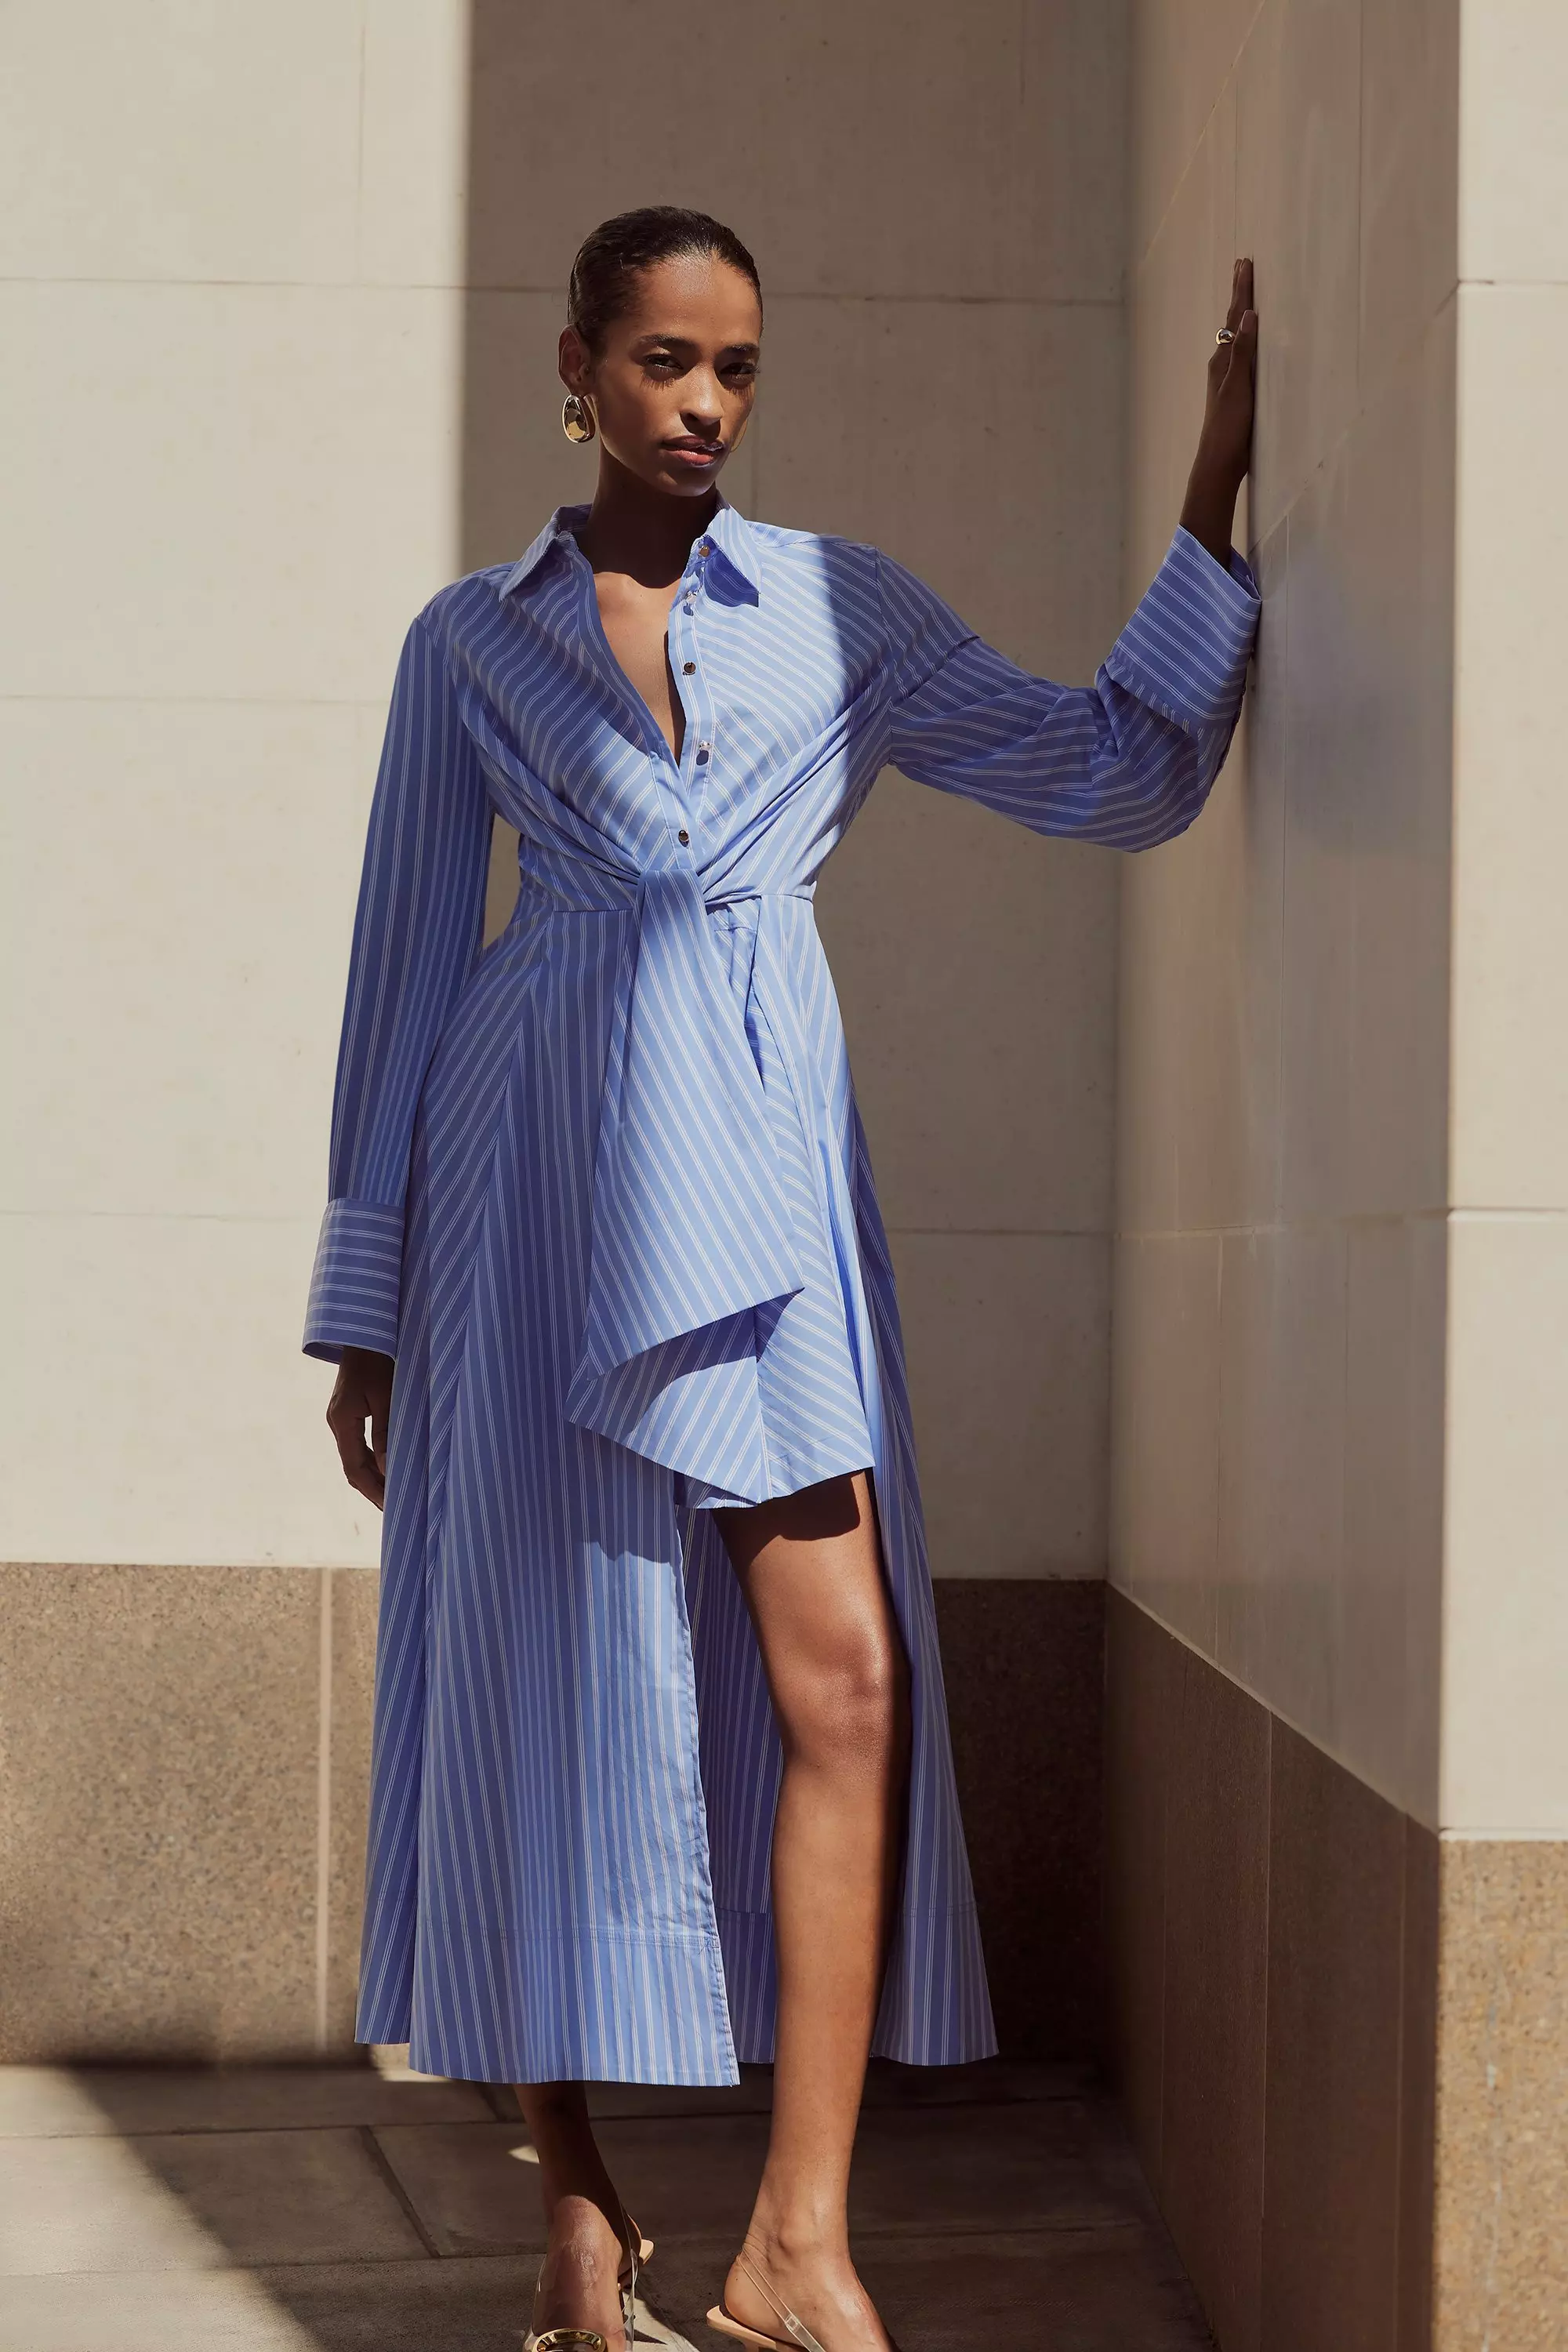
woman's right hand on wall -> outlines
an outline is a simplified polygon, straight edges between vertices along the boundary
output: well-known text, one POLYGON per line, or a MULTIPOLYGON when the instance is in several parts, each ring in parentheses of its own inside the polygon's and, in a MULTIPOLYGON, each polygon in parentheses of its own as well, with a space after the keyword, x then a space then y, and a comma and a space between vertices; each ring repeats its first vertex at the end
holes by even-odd
POLYGON ((1226 324, 1234 340, 1215 345, 1209 362, 1205 416, 1180 520, 1183 525, 1222 565, 1228 561, 1236 501, 1250 461, 1258 320, 1253 303, 1253 264, 1247 257, 1235 262, 1230 303, 1226 324))
POLYGON ((380 1508, 384 1507, 388 1421, 395 1364, 392 1358, 372 1350, 344 1347, 326 1418, 336 1442, 347 1482, 380 1508))

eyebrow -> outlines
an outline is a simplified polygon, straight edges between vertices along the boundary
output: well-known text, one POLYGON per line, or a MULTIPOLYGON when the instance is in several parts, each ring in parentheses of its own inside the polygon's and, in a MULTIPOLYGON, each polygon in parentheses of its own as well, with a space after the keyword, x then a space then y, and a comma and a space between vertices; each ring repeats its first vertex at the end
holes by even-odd
MULTIPOLYGON (((634 340, 639 343, 666 343, 689 349, 698 349, 698 339, 679 332, 647 329, 634 340)), ((720 346, 721 350, 754 354, 760 351, 760 342, 755 340, 738 340, 720 346)))

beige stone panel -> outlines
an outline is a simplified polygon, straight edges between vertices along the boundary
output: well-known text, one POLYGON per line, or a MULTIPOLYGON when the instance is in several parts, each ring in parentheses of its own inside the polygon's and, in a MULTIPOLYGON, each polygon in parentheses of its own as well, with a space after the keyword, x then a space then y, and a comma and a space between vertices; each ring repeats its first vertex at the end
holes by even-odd
POLYGON ((1347 1381, 1344 1565, 1341 1601, 1338 1752, 1362 1780, 1429 1826, 1436 1824, 1437 1637, 1441 1606, 1442 1350, 1444 1257, 1441 1220, 1360 1222, 1348 1228, 1347 1381))
POLYGON ((1442 2352, 1469 2352, 1469 2347, 1507 2347, 1510 2352, 1556 2352, 1568 2304, 1568 2102, 1563 2095, 1568 2059, 1568 1845, 1559 1841, 1444 1840, 1440 1873, 1436 2271, 1433 2344, 1442 2352))
POLYGON ((1104 1232, 1110 1221, 1115 950, 1115 869, 1111 852, 1037 838, 995 815, 886 773, 818 884, 817 916, 837 988, 884 1216, 889 1226, 947 1230, 1104 1232))
POLYGON ((1488 5, 1467 5, 1461 11, 1459 149, 1459 273, 1465 279, 1563 282, 1568 278, 1568 151, 1563 92, 1568 82, 1568 17, 1556 0, 1488 0, 1488 5))
POLYGON ((0 969, 8 1003, 26 1009, 0 1048, 5 1098, 18 1142, 0 1170, 0 1210, 48 1214, 307 1216, 324 1202, 333 1066, 374 754, 367 756, 362 715, 350 706, 16 700, 0 706, 0 765, 11 782, 0 849, 0 969))
POLYGON ((1129 289, 1131 354, 1131 432, 1132 489, 1129 538, 1130 593, 1136 593, 1159 560, 1175 526, 1204 414, 1207 369, 1215 331, 1226 315, 1236 254, 1237 101, 1234 84, 1227 84, 1218 96, 1151 246, 1142 252, 1129 289))
POLYGON ((1459 1215, 1450 1224, 1447 1514, 1444 1622, 1442 1828, 1504 1834, 1521 1832, 1568 1834, 1568 1712, 1563 1706, 1563 1661, 1568 1658, 1568 1580, 1563 1570, 1565 1523, 1563 1433, 1568 1425, 1568 1218, 1459 1215))
POLYGON ((1362 0, 1361 308, 1360 372, 1362 398, 1417 344, 1453 291, 1458 273, 1458 78, 1460 0, 1362 0))
MULTIPOLYGON (((1334 691, 1326 675, 1292 681, 1295 704, 1315 696, 1339 732, 1318 735, 1337 781, 1349 779, 1353 842, 1350 1079, 1346 1106, 1348 1205, 1362 1214, 1438 1209, 1447 1200, 1453 742, 1454 452, 1454 311, 1447 306, 1358 421, 1346 449, 1342 543, 1327 561, 1345 584, 1352 659, 1334 691)), ((1306 826, 1310 777, 1292 803, 1306 826)))
POLYGON ((0 276, 29 278, 342 281, 353 276, 362 9, 352 0, 282 0, 264 9, 204 5, 204 0, 153 0, 132 10, 105 0, 14 0, 5 16, 6 73, 0 87, 0 276))
POLYGON ((1259 561, 1264 607, 1253 686, 1237 737, 1202 817, 1158 856, 1164 888, 1176 904, 1174 954, 1136 997, 1123 997, 1122 1034, 1149 1022, 1154 1035, 1132 1045, 1124 1101, 1131 1131, 1125 1158, 1132 1171, 1142 1109, 1135 1090, 1157 1054, 1168 1062, 1157 1093, 1173 1124, 1174 1224, 1183 1232, 1273 1221, 1279 1186, 1279 1086, 1284 895, 1287 586, 1284 528, 1278 526, 1259 561))
POLYGON ((319 1577, 302 1570, 8 1566, 0 1570, 5 1769, 0 1776, 0 1932, 5 1988, 0 2054, 6 2061, 179 2056, 210 2059, 308 2053, 313 2039, 319 1577))
POLYGON ((459 287, 465 280, 468 229, 469 0, 363 0, 363 104, 360 126, 357 276, 374 284, 459 287))
POLYGON ((1347 576, 1351 534, 1348 470, 1342 446, 1291 513, 1289 525, 1289 603, 1285 711, 1286 782, 1279 1136, 1281 1210, 1288 1218, 1342 1212, 1352 1192, 1352 1040, 1354 1013, 1354 925, 1357 879, 1356 794, 1359 781, 1353 738, 1366 695, 1366 660, 1355 633, 1354 586, 1347 576))
POLYGON ((1289 517, 1289 606, 1284 715, 1287 761, 1282 1097, 1283 1199, 1287 1213, 1394 1213, 1440 1206, 1446 1197, 1451 789, 1453 311, 1446 310, 1391 374, 1289 517))
POLYGON ((40 1560, 305 1566, 366 1563, 376 1558, 380 1516, 344 1484, 323 1418, 332 1374, 299 1352, 318 1217, 266 1220, 97 1216, 0 1219, 6 1355, 0 1477, 0 1558, 40 1560))
POLYGON ((890 1237, 898 1280, 932 1570, 937 1576, 1093 1576, 1104 1573, 1107 1462, 1109 1244, 1096 1237, 894 1233, 890 1237))
POLYGON ((567 14, 476 0, 472 37, 470 278, 479 285, 532 288, 563 284, 576 245, 601 217, 649 201, 693 205, 728 220, 755 254, 766 291, 1115 299, 1123 247, 1122 9, 1083 0, 978 0, 963 11, 928 6, 898 14, 817 0, 740 13, 695 57, 661 15, 631 0, 598 0, 567 14), (592 89, 593 136, 584 139, 584 105, 592 89))
POLYGON ((1174 1234, 1140 1239, 1123 1236, 1115 1246, 1112 1319, 1112 1438, 1110 1571, 1118 1586, 1212 1658, 1215 1649, 1217 1598, 1220 1238, 1214 1234, 1174 1234))
POLYGON ((1360 285, 1361 0, 1265 0, 1237 68, 1237 243, 1254 257, 1260 335, 1252 513, 1254 535, 1267 535, 1355 414, 1358 383, 1360 285))
POLYGON ((768 312, 756 484, 757 510, 773 522, 871 541, 930 582, 975 630, 1013 658, 1066 683, 1088 682, 1125 617, 1119 587, 1123 341, 1118 306, 794 299, 775 302, 768 312))
POLYGON ((1346 1384, 1346 1242, 1342 1228, 1326 1226, 1226 1235, 1221 1265, 1218 1664, 1317 1743, 1336 1751, 1341 1724, 1346 1384))
POLYGON ((456 569, 460 300, 449 293, 231 286, 12 286, 0 290, 0 331, 13 358, 0 383, 0 433, 30 461, 7 472, 0 521, 12 559, 0 616, 0 692, 27 695, 384 701, 408 619, 456 569))
POLYGON ((1126 857, 1121 864, 1119 954, 1116 1150, 1117 1225, 1123 1234, 1175 1229, 1180 1136, 1185 1074, 1182 1064, 1183 1009, 1174 986, 1185 945, 1187 905, 1174 846, 1126 857))
POLYGON ((1146 256, 1168 212, 1182 202, 1194 157, 1211 130, 1213 116, 1234 93, 1233 72, 1259 0, 1219 0, 1197 9, 1179 0, 1131 0, 1131 245, 1135 263, 1146 256))
POLYGON ((1568 1208, 1568 1061, 1553 1044, 1568 1026, 1568 954, 1564 951, 1560 880, 1568 851, 1568 815, 1552 683, 1563 667, 1562 584, 1568 560, 1568 446, 1563 433, 1561 389, 1568 372, 1568 288, 1464 287, 1458 300, 1459 488, 1455 730, 1452 1198, 1458 1206, 1568 1208))

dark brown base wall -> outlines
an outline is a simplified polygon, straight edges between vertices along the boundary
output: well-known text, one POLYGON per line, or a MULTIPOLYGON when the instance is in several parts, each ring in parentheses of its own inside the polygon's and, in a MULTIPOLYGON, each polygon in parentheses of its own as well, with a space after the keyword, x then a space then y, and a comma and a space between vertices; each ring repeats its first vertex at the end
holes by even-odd
POLYGON ((1424 2352, 1430 2343, 1438 1841, 1278 1719, 1116 1591, 1108 1593, 1106 1810, 1108 2054, 1145 2168, 1223 2352, 1424 2352))
POLYGON ((1001 2049, 1008 2056, 1094 2060, 1101 2042, 1101 1853, 1105 1586, 1101 1580, 943 1580, 934 1586, 957 1777, 1001 2049))

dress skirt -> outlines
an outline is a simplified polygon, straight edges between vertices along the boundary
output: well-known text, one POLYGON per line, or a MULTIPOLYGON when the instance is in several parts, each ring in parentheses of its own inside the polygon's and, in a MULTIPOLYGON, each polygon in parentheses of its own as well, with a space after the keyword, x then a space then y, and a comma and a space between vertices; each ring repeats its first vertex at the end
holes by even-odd
MULTIPOLYGON (((434 1056, 413 1135, 387 1486, 360 2040, 408 2043, 416 2067, 472 2080, 616 2079, 674 2084, 735 2081, 737 2061, 771 2058, 775 1999, 768 1862, 782 1757, 754 1634, 710 1507, 737 1495, 568 1420, 564 1409, 589 1282, 590 1200, 605 1071, 583 1041, 584 1004, 613 996, 631 914, 563 910, 525 879, 512 924, 483 958, 434 1056)), ((874 2046, 890 2057, 931 2063, 977 2057, 995 2047, 952 1774, 893 1276, 810 897, 750 898, 709 916, 714 950, 755 1055, 805 1279, 782 1310, 747 1309, 640 1370, 655 1400, 705 1402, 707 1427, 750 1448, 730 1474, 742 1491, 779 1494, 862 1465, 871 1470, 886 1571, 911 1670, 914 1735, 905 1888, 874 2046)))

